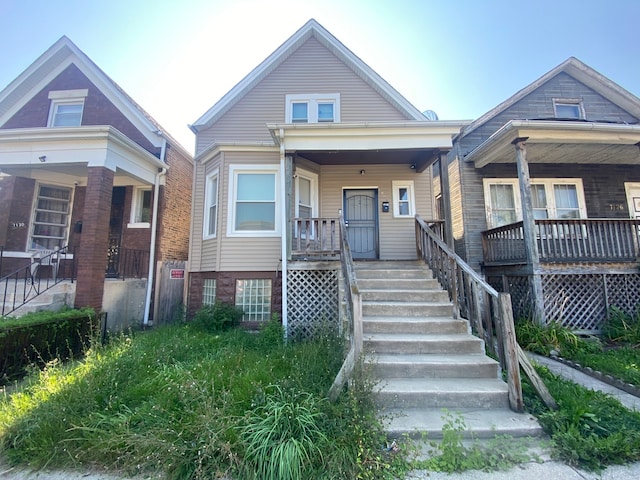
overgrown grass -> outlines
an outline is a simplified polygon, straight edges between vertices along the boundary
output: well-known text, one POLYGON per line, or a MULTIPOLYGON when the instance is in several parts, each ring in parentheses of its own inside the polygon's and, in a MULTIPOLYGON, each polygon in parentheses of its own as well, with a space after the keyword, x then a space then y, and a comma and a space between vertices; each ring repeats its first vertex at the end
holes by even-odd
POLYGON ((106 346, 94 345, 83 360, 66 364, 54 363, 26 380, 15 393, 5 396, 0 403, 0 448, 9 462, 37 467, 70 468, 90 465, 128 473, 160 472, 172 479, 206 479, 230 475, 240 478, 267 478, 263 473, 277 468, 281 459, 297 457, 290 474, 279 473, 271 478, 393 478, 407 466, 400 456, 386 456, 380 447, 384 441, 384 435, 371 404, 367 382, 358 382, 334 404, 325 400, 325 395, 340 365, 342 344, 331 334, 320 335, 315 341, 284 345, 279 324, 270 321, 268 329, 257 335, 234 329, 214 336, 191 326, 170 326, 115 338, 106 346), (276 437, 281 442, 266 446, 276 437), (274 437, 264 436, 269 428, 274 437))
POLYGON ((626 463, 640 460, 640 413, 626 409, 615 399, 601 392, 590 390, 554 375, 546 367, 536 367, 560 408, 556 411, 549 411, 536 394, 527 379, 523 377, 523 387, 527 409, 535 414, 553 441, 553 454, 558 458, 571 464, 598 471, 609 465, 626 463))

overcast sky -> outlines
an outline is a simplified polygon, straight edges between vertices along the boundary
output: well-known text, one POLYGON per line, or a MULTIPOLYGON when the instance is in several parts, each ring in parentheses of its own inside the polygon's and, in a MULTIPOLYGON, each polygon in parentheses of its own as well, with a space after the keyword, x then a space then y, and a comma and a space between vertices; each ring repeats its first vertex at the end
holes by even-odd
POLYGON ((576 57, 639 97, 640 91, 640 0, 218 0, 0 0, 0 90, 6 86, 62 35, 67 36, 191 152, 195 138, 186 125, 192 123, 308 20, 314 18, 422 111, 434 110, 442 120, 475 119, 571 56, 576 57))

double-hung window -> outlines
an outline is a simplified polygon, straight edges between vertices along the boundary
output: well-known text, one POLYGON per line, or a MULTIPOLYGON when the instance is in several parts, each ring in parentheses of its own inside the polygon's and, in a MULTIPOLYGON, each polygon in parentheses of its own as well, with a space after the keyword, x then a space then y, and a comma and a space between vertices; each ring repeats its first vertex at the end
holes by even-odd
MULTIPOLYGON (((531 192, 533 213, 534 219, 573 219, 586 217, 586 211, 582 181, 576 178, 562 179, 541 179, 531 178, 531 192)), ((522 220, 522 210, 519 187, 517 179, 484 179, 485 204, 487 211, 487 222, 490 229, 522 220)))
POLYGON ((392 181, 393 197, 393 213, 394 217, 415 217, 414 181, 392 181))
POLYGON ((35 200, 33 219, 32 223, 30 248, 34 250, 50 250, 63 247, 67 239, 69 218, 70 214, 72 191, 70 188, 62 187, 51 185, 39 184, 37 190, 37 196, 35 200))
POLYGON ((88 93, 87 89, 75 90, 50 91, 48 96, 51 101, 48 122, 48 127, 72 127, 81 125, 84 106, 84 100, 88 93))
POLYGON ((333 94, 294 94, 286 95, 286 123, 331 123, 340 121, 340 94, 335 93, 333 94))
POLYGON ((134 187, 133 191, 131 211, 130 222, 128 225, 129 228, 149 228, 152 214, 152 191, 151 187, 134 187))
POLYGON ((278 209, 280 188, 279 183, 279 172, 277 166, 263 165, 230 165, 229 211, 228 236, 277 236, 280 231, 280 217, 278 209))
POLYGON ((207 176, 206 185, 204 218, 203 235, 204 238, 215 238, 217 231, 218 196, 218 178, 219 180, 218 169, 207 176))

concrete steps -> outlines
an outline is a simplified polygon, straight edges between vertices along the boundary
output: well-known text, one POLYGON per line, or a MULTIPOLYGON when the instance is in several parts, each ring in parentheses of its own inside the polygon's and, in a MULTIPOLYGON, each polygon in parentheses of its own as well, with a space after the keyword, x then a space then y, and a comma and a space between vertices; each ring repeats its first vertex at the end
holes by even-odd
MULTIPOLYGON (((65 280, 51 287, 51 288, 36 296, 35 292, 27 293, 32 298, 28 302, 8 315, 14 317, 19 317, 28 313, 46 310, 56 311, 65 306, 73 307, 75 299, 76 283, 65 280)), ((5 301, 5 306, 10 307, 14 303, 14 289, 10 284, 7 289, 7 293, 5 301)), ((16 302, 22 301, 23 295, 24 282, 19 280, 17 288, 16 302)), ((4 284, 2 294, 4 297, 4 284)), ((41 288, 45 287, 44 283, 41 288)))
POLYGON ((448 412, 464 421, 469 430, 466 434, 480 437, 501 434, 536 436, 543 432, 533 417, 513 412, 509 409, 507 385, 500 377, 499 363, 485 355, 484 342, 471 334, 467 320, 452 318, 453 309, 447 294, 433 278, 431 271, 421 262, 400 262, 356 262, 356 276, 362 296, 364 343, 364 350, 377 381, 374 391, 377 404, 390 436, 413 435, 418 437, 426 433, 431 438, 441 437, 448 412))

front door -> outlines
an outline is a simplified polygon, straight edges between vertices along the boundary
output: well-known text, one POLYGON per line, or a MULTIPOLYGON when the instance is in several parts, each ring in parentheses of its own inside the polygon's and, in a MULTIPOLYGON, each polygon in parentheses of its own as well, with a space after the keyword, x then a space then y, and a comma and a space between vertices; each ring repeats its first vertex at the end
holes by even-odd
POLYGON ((640 219, 640 183, 625 183, 625 188, 627 196, 630 217, 634 219, 640 219))
POLYGON ((347 228, 347 235, 352 255, 354 260, 361 259, 378 259, 378 238, 377 189, 350 189, 344 191, 344 217, 347 228))

